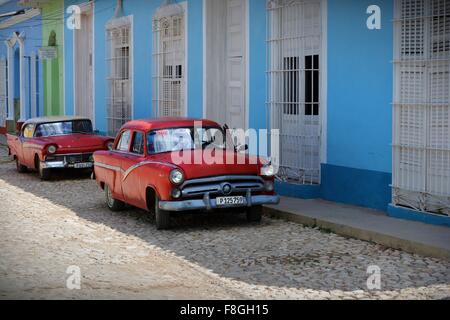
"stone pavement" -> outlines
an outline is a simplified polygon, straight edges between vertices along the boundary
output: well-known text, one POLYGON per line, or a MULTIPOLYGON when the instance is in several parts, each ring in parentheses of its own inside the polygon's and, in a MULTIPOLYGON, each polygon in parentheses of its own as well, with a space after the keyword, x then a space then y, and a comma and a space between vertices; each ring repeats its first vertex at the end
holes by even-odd
POLYGON ((442 299, 450 297, 450 261, 426 257, 397 250, 369 242, 352 239, 278 219, 264 217, 261 224, 248 224, 243 215, 228 213, 174 215, 172 221, 174 228, 168 231, 157 231, 154 225, 154 216, 132 207, 115 214, 106 208, 103 192, 88 177, 72 172, 57 174, 51 181, 41 182, 35 173, 17 174, 13 161, 8 161, 5 147, 0 147, 0 261, 0 298, 68 299, 121 298, 150 299, 154 298, 171 299, 427 299, 442 299), (67 267, 76 265, 81 269, 81 290, 67 290, 67 267), (369 266, 378 266, 380 270, 381 289, 374 290, 367 287, 369 266))
POLYGON ((269 215, 310 226, 328 230, 340 235, 368 241, 409 252, 434 257, 450 259, 450 227, 430 225, 420 222, 392 218, 379 211, 321 200, 306 200, 283 197, 280 204, 276 206, 269 206, 264 210, 269 215))

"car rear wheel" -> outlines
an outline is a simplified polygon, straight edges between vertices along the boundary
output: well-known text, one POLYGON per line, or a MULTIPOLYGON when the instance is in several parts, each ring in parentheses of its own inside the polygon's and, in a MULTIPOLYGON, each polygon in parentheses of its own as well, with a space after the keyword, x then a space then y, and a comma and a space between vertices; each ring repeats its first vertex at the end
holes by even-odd
POLYGON ((156 197, 155 202, 155 218, 156 226, 157 230, 165 230, 169 229, 170 225, 170 212, 163 210, 162 211, 159 207, 159 201, 158 197, 156 197))
POLYGON ((26 173, 27 171, 27 167, 20 164, 20 163, 17 157, 16 158, 16 167, 18 172, 21 173, 26 173))
POLYGON ((50 171, 49 169, 43 168, 42 164, 42 160, 41 162, 39 159, 37 160, 38 164, 37 168, 39 176, 41 180, 45 181, 49 180, 51 176, 50 171))
POLYGON ((262 218, 262 206, 256 206, 248 208, 247 207, 246 213, 247 221, 252 222, 260 222, 262 218))
POLYGON ((105 190, 106 202, 108 206, 109 209, 114 212, 123 210, 125 206, 125 203, 119 200, 114 199, 111 190, 106 184, 104 190, 105 190))

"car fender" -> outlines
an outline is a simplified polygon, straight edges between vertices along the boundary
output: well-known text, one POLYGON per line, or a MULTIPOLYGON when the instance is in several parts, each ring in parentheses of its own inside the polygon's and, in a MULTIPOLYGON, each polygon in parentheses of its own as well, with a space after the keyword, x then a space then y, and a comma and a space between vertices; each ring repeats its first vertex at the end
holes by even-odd
POLYGON ((139 198, 146 201, 146 191, 148 187, 153 187, 160 200, 169 200, 171 191, 173 186, 169 180, 170 172, 175 169, 180 169, 173 164, 147 159, 132 166, 127 170, 123 172, 122 183, 127 186, 125 189, 136 183, 140 187, 139 198))

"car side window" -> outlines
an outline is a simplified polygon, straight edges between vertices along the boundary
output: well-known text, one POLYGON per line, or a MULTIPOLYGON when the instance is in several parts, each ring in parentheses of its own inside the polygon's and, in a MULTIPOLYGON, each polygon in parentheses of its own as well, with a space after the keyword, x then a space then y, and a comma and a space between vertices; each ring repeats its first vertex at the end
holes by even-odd
POLYGON ((126 152, 130 151, 129 150, 130 143, 131 137, 131 131, 127 130, 122 133, 116 148, 116 150, 126 152))
POLYGON ((28 138, 32 138, 34 133, 35 125, 33 124, 27 124, 23 130, 23 137, 28 138))
POLYGON ((135 154, 143 155, 144 153, 144 136, 142 132, 135 132, 134 135, 131 152, 135 154))

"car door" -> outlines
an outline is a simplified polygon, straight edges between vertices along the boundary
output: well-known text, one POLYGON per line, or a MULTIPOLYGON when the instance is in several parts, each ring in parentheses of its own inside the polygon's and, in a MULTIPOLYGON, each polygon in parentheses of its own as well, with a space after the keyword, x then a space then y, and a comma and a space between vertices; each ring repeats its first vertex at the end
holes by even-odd
POLYGON ((113 186, 110 186, 116 199, 125 200, 122 183, 124 173, 121 166, 123 159, 127 156, 129 152, 132 134, 132 130, 124 130, 119 133, 116 145, 115 145, 114 149, 109 152, 108 164, 111 168, 115 168, 115 173, 114 177, 113 186))
POLYGON ((19 148, 21 149, 19 158, 21 163, 26 166, 30 168, 34 168, 34 155, 37 151, 37 146, 34 142, 34 138, 33 137, 35 128, 35 124, 27 124, 23 129, 19 137, 20 143, 21 141, 19 148))
POLYGON ((123 171, 122 187, 126 202, 141 208, 145 208, 146 202, 143 195, 145 194, 142 189, 139 172, 140 165, 146 160, 145 151, 145 136, 144 132, 138 131, 133 131, 131 138, 131 145, 128 154, 122 155, 121 163, 122 173, 123 171))

